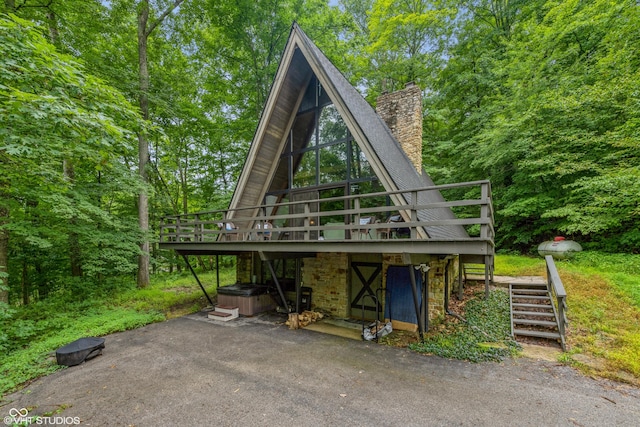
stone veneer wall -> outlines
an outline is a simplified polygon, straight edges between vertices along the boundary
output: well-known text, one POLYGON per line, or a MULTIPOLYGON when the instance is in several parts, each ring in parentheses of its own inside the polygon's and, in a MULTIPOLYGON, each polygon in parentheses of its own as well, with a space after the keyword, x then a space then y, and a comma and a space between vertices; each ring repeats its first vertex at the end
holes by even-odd
POLYGON ((344 318, 349 316, 349 257, 347 253, 318 253, 316 258, 308 258, 304 260, 304 264, 302 276, 303 286, 307 286, 312 288, 312 310, 319 310, 327 312, 334 316, 344 318))
MULTIPOLYGON (((312 287, 312 309, 327 312, 337 317, 348 317, 350 313, 349 303, 350 293, 349 277, 350 273, 349 257, 347 253, 318 253, 316 258, 305 258, 302 276, 303 286, 312 287)), ((432 257, 429 262, 429 317, 430 321, 444 318, 444 284, 447 261, 432 257)), ((237 255, 237 281, 247 283, 251 281, 251 253, 237 255)), ((383 268, 383 283, 386 283, 387 268, 392 265, 403 265, 402 254, 383 254, 382 258, 383 268)), ((449 262, 449 287, 450 295, 453 294, 458 276, 459 257, 449 262)))
POLYGON ((444 305, 445 293, 445 272, 448 263, 448 287, 450 299, 456 287, 458 276, 458 265, 459 257, 455 256, 450 262, 433 257, 430 263, 429 278, 429 320, 443 320, 446 314, 444 305))
POLYGON ((408 83, 405 89, 391 93, 386 93, 378 97, 376 104, 376 111, 380 117, 384 120, 418 172, 422 174, 422 134, 423 128, 422 105, 421 91, 419 87, 412 83, 408 83))

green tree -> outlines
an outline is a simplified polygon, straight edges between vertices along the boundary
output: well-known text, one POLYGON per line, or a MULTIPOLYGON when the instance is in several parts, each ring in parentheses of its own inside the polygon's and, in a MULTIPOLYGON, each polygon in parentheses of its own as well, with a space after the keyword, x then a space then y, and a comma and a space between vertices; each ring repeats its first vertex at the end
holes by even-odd
POLYGON ((457 181, 490 178, 493 183, 499 246, 528 250, 547 238, 563 233, 611 250, 631 250, 638 245, 638 153, 631 147, 637 147, 638 53, 634 41, 638 39, 638 5, 631 1, 570 1, 558 3, 476 1, 460 16, 451 55, 428 101, 429 108, 426 162, 435 176, 446 181, 457 181))
POLYGON ((368 26, 369 44, 367 48, 372 69, 369 70, 371 77, 370 89, 386 91, 402 89, 407 82, 414 82, 423 88, 431 83, 432 78, 442 65, 444 49, 450 33, 451 22, 455 16, 456 10, 440 2, 424 0, 414 1, 390 0, 375 0, 368 16, 368 26))
MULTIPOLYGON (((120 217, 114 198, 126 199, 141 186, 130 172, 125 160, 131 155, 132 135, 129 129, 140 129, 140 121, 130 104, 116 91, 100 80, 86 73, 80 64, 71 57, 59 53, 45 39, 35 26, 16 17, 1 16, 0 21, 0 74, 0 117, 4 125, 0 132, 0 175, 2 179, 2 230, 5 236, 11 235, 10 243, 25 265, 30 264, 37 273, 42 264, 62 253, 68 254, 68 235, 75 232, 86 249, 83 264, 93 277, 112 268, 118 271, 131 271, 127 259, 138 251, 129 243, 139 235, 125 217, 120 217), (74 180, 65 179, 63 164, 69 160, 76 166, 74 180), (114 255, 108 249, 114 245, 127 249, 114 255), (69 221, 76 217, 75 225, 69 221)), ((0 259, 6 259, 6 265, 11 266, 7 253, 0 253, 0 259)))
MULTIPOLYGON (((149 103, 148 96, 150 80, 148 65, 148 40, 153 31, 163 22, 165 18, 175 10, 184 0, 174 0, 163 8, 159 14, 150 21, 150 6, 148 0, 140 0, 138 7, 138 52, 139 86, 139 106, 144 120, 149 120, 149 103)), ((137 279, 138 287, 144 288, 149 285, 150 280, 149 276, 150 268, 149 258, 150 246, 148 234, 149 230, 149 205, 147 192, 144 188, 139 194, 138 201, 138 209, 139 225, 144 235, 140 248, 141 252, 138 258, 138 272, 137 279)), ((143 129, 138 135, 139 175, 144 182, 148 182, 149 144, 147 135, 143 129)))

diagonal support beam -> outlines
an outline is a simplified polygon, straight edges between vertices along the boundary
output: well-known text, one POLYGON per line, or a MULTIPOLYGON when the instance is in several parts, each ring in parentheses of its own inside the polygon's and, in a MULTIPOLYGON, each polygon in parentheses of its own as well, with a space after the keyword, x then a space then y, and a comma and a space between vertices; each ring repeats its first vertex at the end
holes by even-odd
POLYGON ((420 298, 418 294, 417 286, 414 269, 413 265, 408 265, 410 279, 412 290, 416 315, 420 337, 421 341, 424 341, 424 320, 421 314, 420 305, 420 298))
POLYGON ((402 261, 404 265, 406 265, 409 270, 410 281, 412 289, 414 304, 420 337, 421 341, 424 341, 425 325, 420 306, 420 303, 425 304, 421 294, 420 296, 418 293, 417 286, 414 269, 411 258, 411 254, 407 253, 402 253, 402 261))
POLYGON ((215 305, 203 286, 194 270, 188 260, 187 256, 183 254, 181 254, 186 264, 187 265, 198 284, 205 295, 210 304, 213 306, 215 305))
POLYGON ((260 251, 259 253, 261 260, 266 262, 271 274, 271 275, 281 299, 286 312, 290 312, 290 310, 283 291, 277 277, 277 275, 273 267, 272 261, 266 257, 264 253, 260 251))

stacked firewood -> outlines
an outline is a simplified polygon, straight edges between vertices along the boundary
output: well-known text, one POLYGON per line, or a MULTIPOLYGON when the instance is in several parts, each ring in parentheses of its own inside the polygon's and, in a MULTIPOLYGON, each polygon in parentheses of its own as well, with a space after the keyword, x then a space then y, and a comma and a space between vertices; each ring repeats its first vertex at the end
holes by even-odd
POLYGON ((290 313, 285 325, 288 325, 290 329, 297 329, 305 327, 311 323, 321 319, 325 316, 321 312, 308 311, 304 311, 301 313, 290 313))

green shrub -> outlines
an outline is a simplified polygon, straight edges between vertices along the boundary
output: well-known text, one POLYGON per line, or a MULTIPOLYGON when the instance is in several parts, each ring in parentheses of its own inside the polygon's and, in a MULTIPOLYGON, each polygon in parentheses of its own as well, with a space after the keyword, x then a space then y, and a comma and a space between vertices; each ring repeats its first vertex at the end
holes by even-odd
POLYGON ((516 353, 520 348, 510 335, 511 329, 509 317, 509 296, 504 290, 495 290, 489 293, 489 299, 484 299, 484 293, 479 293, 470 301, 466 305, 466 323, 456 323, 443 332, 428 337, 421 343, 411 344, 408 348, 421 353, 426 353, 448 358, 467 360, 473 362, 498 361, 516 353))

